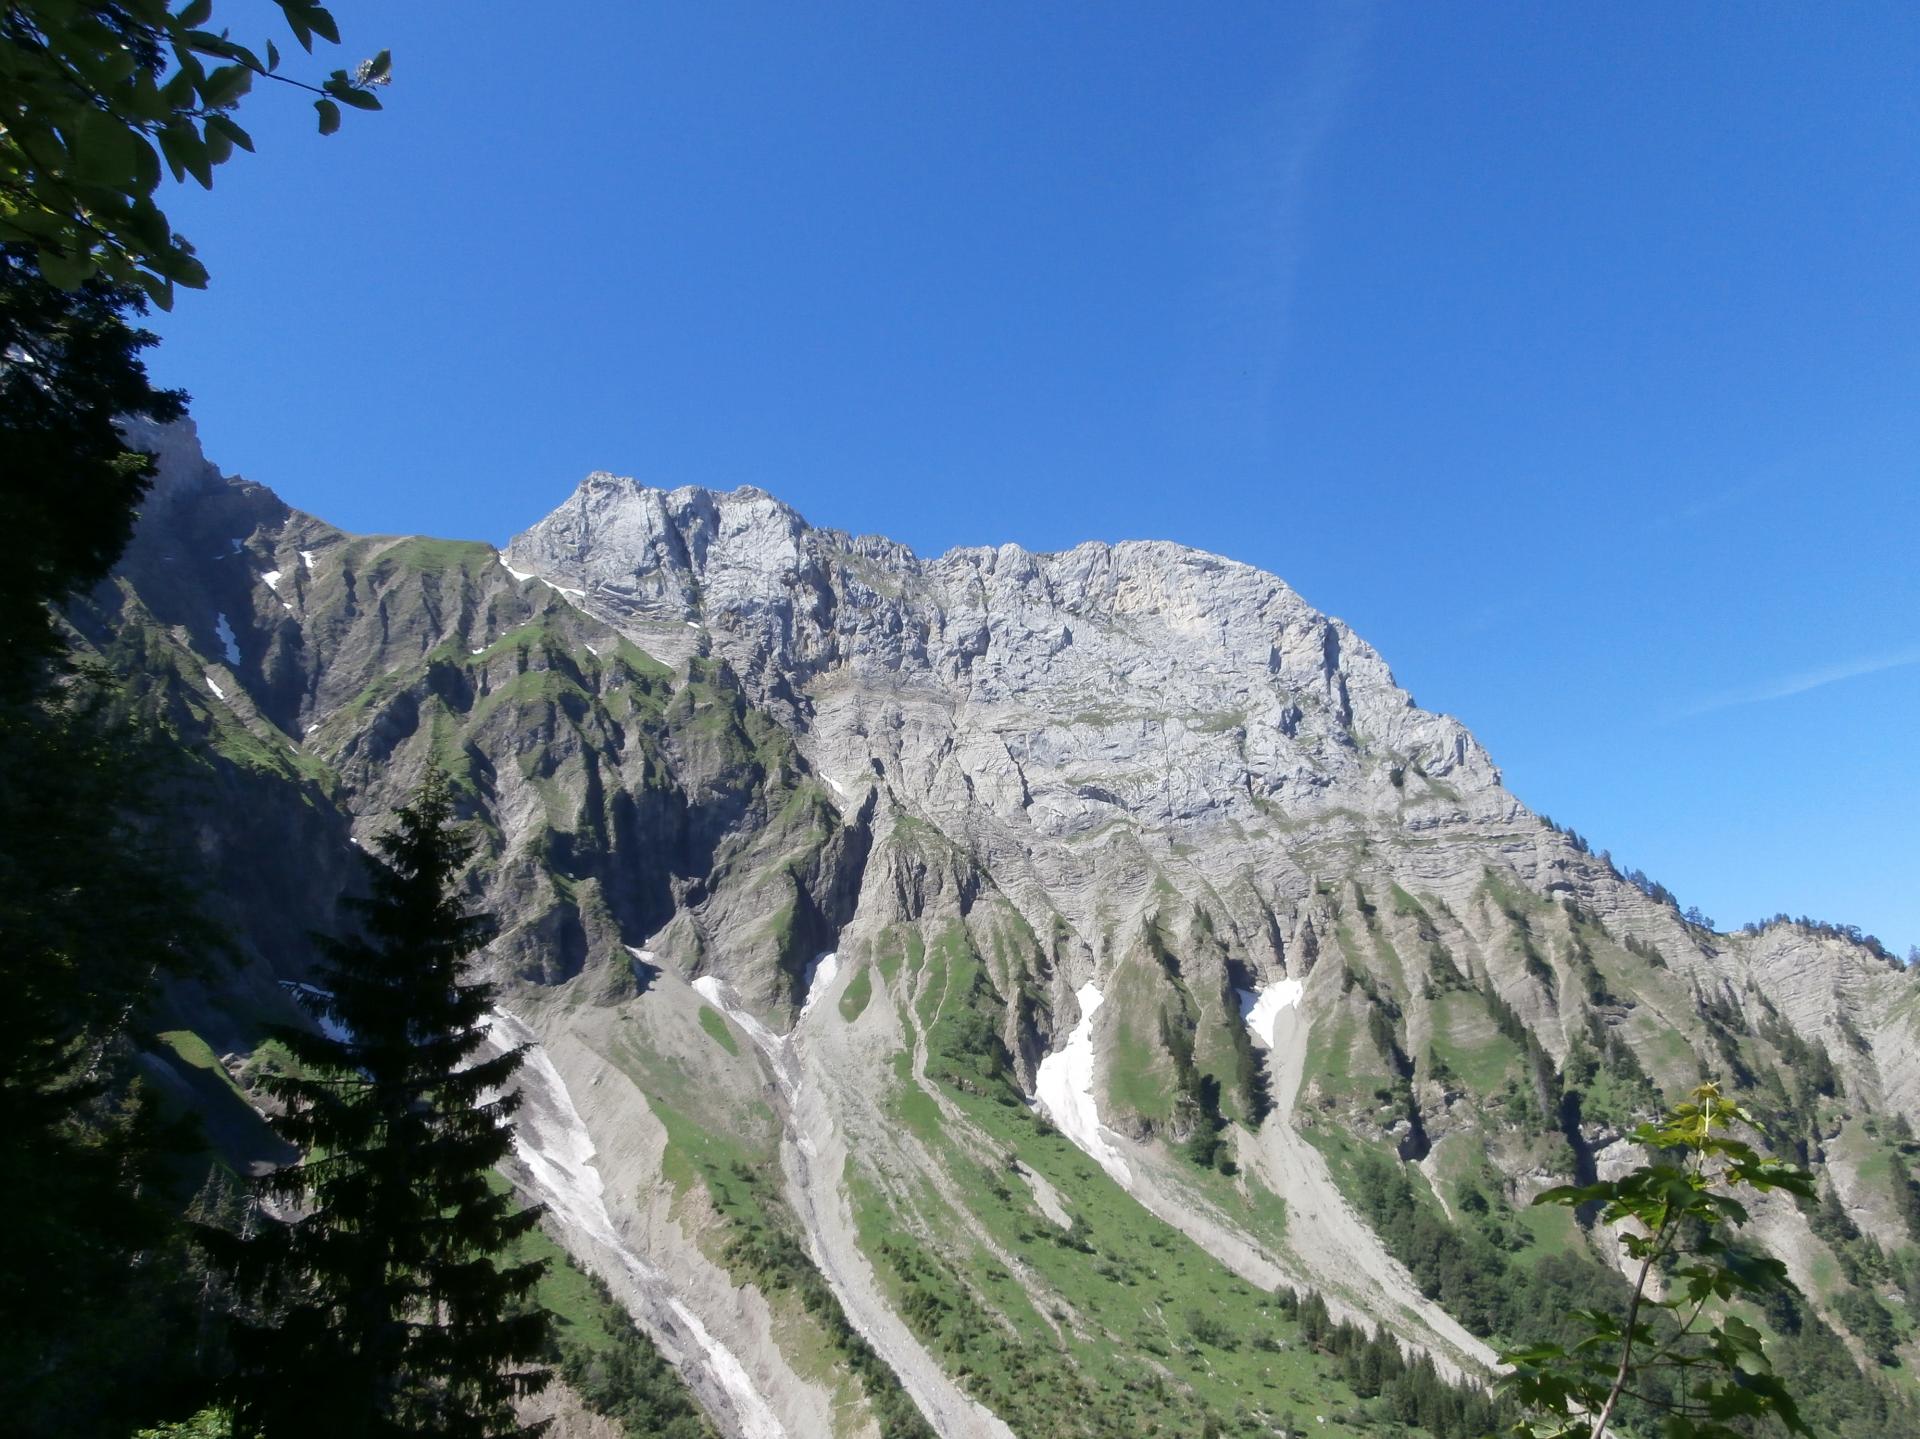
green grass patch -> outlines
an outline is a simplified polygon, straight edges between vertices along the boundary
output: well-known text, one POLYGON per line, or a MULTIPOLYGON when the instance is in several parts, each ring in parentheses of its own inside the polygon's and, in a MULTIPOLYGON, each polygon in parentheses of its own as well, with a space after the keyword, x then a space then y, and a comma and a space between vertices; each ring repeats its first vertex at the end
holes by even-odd
POLYGON ((210 1047, 197 1033, 185 1029, 159 1032, 156 1037, 181 1063, 212 1078, 223 1088, 242 1103, 248 1103, 246 1096, 221 1063, 210 1047))
POLYGON ((844 1020, 850 1023, 858 1019, 867 1007, 872 995, 872 979, 870 967, 862 965, 846 985, 838 1001, 839 1012, 844 1020))
POLYGON ((924 963, 918 967, 921 977, 913 1002, 915 1012, 922 1029, 929 1028, 935 1021, 947 997, 947 961, 952 946, 938 942, 923 950, 924 963))
POLYGON ((699 1022, 703 1030, 730 1055, 737 1056, 739 1052, 738 1045, 724 1017, 710 1006, 702 1005, 699 1011, 699 1022))
POLYGON ((1332 1420, 1314 1433, 1344 1436, 1378 1432, 1324 1358, 1306 1349, 1270 1294, 1238 1278, 1182 1235, 1150 1218, 1092 1160, 1005 1093, 948 1086, 945 1091, 997 1153, 1015 1157, 1073 1199, 1075 1224, 1065 1232, 1042 1216, 1012 1169, 984 1166, 956 1138, 938 1108, 895 1095, 895 1108, 937 1157, 972 1221, 1022 1265, 1020 1282, 937 1197, 889 1196, 856 1171, 848 1179, 862 1241, 899 1313, 967 1390, 1023 1436, 1101 1439, 1111 1435, 1265 1434, 1288 1412, 1301 1427, 1322 1413, 1332 1420), (942 1236, 938 1244, 904 1238, 915 1231, 942 1236), (896 1208, 904 1203, 916 1213, 906 1224, 896 1208))
POLYGON ((569 697, 579 700, 583 705, 591 705, 591 698, 573 677, 560 670, 542 668, 526 670, 513 676, 481 697, 472 710, 468 723, 470 729, 483 723, 503 707, 556 704, 569 697))
MULTIPOLYGON (((543 1229, 536 1227, 515 1241, 505 1256, 511 1263, 544 1262, 547 1268, 534 1289, 534 1301, 554 1316, 554 1339, 562 1377, 577 1391, 588 1408, 617 1422, 629 1439, 712 1439, 713 1432, 682 1380, 614 1298, 604 1282, 582 1269, 543 1229)), ((493 1172, 488 1181, 498 1191, 510 1187, 503 1177, 493 1172)))
POLYGON ((401 540, 381 553, 367 572, 369 579, 379 583, 397 572, 417 574, 457 571, 469 574, 479 573, 496 562, 494 548, 486 543, 415 537, 401 540))
POLYGON ((1511 1076, 1526 1076, 1525 1057, 1514 1043, 1500 1032, 1482 997, 1478 993, 1455 991, 1437 996, 1432 1008, 1431 1044, 1436 1054, 1471 1092, 1483 1098, 1498 1093, 1511 1076))

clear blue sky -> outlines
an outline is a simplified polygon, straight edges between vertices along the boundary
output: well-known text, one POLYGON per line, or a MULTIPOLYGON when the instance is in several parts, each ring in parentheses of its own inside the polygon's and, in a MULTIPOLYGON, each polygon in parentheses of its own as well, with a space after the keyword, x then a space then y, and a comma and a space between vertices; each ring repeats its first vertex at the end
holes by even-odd
POLYGON ((215 276, 160 323, 159 375, 189 388, 212 457, 346 528, 503 539, 555 506, 591 467, 665 484, 764 485, 820 524, 887 533, 929 554, 960 543, 1169 537, 1268 567, 1376 644, 1420 702, 1470 723, 1523 796, 1730 925, 1779 909, 1864 925, 1902 952, 1920 939, 1920 570, 1920 6, 1886 5, 753 4, 375 5, 336 4, 351 57, 394 49, 389 108, 321 141, 291 93, 256 93, 242 112, 262 148, 170 207, 215 276))

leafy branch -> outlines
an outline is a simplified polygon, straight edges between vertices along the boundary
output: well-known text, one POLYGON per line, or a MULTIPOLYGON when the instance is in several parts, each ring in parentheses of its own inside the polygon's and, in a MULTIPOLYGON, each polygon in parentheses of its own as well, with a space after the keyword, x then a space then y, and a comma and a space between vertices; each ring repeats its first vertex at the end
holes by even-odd
MULTIPOLYGON (((211 28, 214 0, 190 0, 171 11, 164 0, 6 0, 0 11, 0 241, 30 245, 43 278, 70 292, 98 273, 117 285, 137 286, 163 309, 171 308, 175 287, 202 288, 208 277, 191 244, 174 231, 154 198, 165 173, 211 188, 214 168, 254 142, 231 114, 261 76, 312 93, 321 134, 339 130, 343 108, 381 109, 376 90, 390 79, 390 55, 384 51, 349 72, 338 68, 317 84, 281 73, 279 48, 269 39, 261 53, 211 28)), ((338 45, 338 28, 328 9, 312 0, 273 0, 297 44, 310 54, 316 40, 338 45)))
POLYGON ((1757 1131, 1752 1115, 1707 1083, 1657 1123, 1641 1125, 1630 1138, 1659 1157, 1618 1180, 1550 1189, 1535 1197, 1534 1204, 1601 1205, 1602 1222, 1621 1227, 1621 1245, 1638 1266, 1625 1315, 1581 1309, 1572 1316, 1588 1333, 1571 1346, 1540 1342, 1502 1355, 1512 1369, 1502 1387, 1530 1413, 1518 1428, 1535 1439, 1600 1439, 1617 1428, 1623 1398, 1659 1413, 1667 1439, 1741 1439, 1733 1423, 1773 1415, 1793 1433, 1807 1435, 1793 1399, 1771 1369, 1759 1331, 1730 1308, 1792 1285, 1780 1261, 1746 1251, 1723 1236, 1750 1217, 1735 1191, 1781 1191, 1811 1197, 1813 1181, 1807 1171, 1760 1154, 1734 1134, 1734 1125, 1757 1131))

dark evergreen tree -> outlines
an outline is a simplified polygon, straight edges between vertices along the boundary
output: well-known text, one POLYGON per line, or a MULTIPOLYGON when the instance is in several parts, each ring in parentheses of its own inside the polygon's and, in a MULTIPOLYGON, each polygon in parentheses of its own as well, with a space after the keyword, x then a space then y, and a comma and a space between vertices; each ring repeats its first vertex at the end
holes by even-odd
POLYGON ((305 1157, 265 1180, 267 1194, 296 1211, 289 1223, 269 1223, 229 1253, 242 1289, 259 1297, 261 1310, 236 1332, 236 1432, 241 1435, 433 1435, 451 1439, 521 1433, 510 1400, 542 1388, 549 1373, 532 1363, 549 1345, 550 1319, 529 1298, 545 1264, 501 1262, 505 1248, 537 1223, 538 1209, 517 1209, 489 1174, 508 1152, 517 1094, 503 1091, 524 1058, 522 1047, 483 1058, 494 986, 466 978, 467 961, 492 935, 490 917, 467 913, 456 882, 473 845, 450 827, 452 797, 437 770, 378 843, 362 937, 331 943, 321 992, 310 1001, 330 1034, 284 1034, 304 1072, 272 1080, 269 1088, 288 1108, 274 1125, 305 1157))
POLYGON ((153 389, 139 355, 156 337, 127 323, 146 309, 140 295, 94 279, 69 294, 38 276, 28 247, 0 244, 0 529, 19 558, 0 569, 0 700, 24 700, 43 683, 47 663, 62 650, 48 607, 103 579, 130 537, 138 505, 152 480, 153 458, 126 445, 114 422, 131 414, 169 422, 185 413, 184 393, 153 389))
POLYGON ((113 423, 123 413, 175 419, 185 397, 152 388, 138 355, 154 338, 127 323, 144 308, 139 296, 95 280, 68 294, 43 281, 20 246, 0 245, 0 523, 21 558, 0 571, 0 1008, 9 1030, 0 1050, 0 1167, 12 1204, 0 1237, 0 1407, 10 1434, 114 1433, 192 1399, 193 1290, 169 1192, 175 1136, 142 1084, 132 1034, 161 975, 183 969, 214 948, 151 801, 162 777, 158 748, 120 713, 119 698, 100 676, 67 666, 53 608, 104 577, 129 535, 153 462, 125 445, 113 423))

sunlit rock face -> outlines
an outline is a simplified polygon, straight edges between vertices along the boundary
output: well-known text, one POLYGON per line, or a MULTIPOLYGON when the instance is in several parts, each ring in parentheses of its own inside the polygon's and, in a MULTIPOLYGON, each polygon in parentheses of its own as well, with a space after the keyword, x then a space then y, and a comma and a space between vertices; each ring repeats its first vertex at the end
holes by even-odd
POLYGON ((879 786, 889 800, 966 838, 969 851, 1019 903, 1066 914, 1083 941, 1098 947, 1098 894, 1123 897, 1142 888, 1150 866, 1171 866, 1183 891, 1239 875, 1292 911, 1308 889, 1298 853, 1316 842, 1349 843, 1364 830, 1423 834, 1435 842, 1530 822, 1476 742, 1456 721, 1419 710, 1370 647, 1270 574, 1167 543, 1088 544, 1051 556, 1011 547, 959 550, 927 562, 892 542, 815 529, 762 491, 661 490, 594 474, 556 512, 510 544, 508 563, 553 582, 652 653, 722 659, 756 702, 785 720, 816 769, 844 794, 879 786))
MULTIPOLYGON (((540 1053, 516 1178, 678 1368, 724 1434, 873 1435, 905 1403, 943 1436, 1060 1435, 1063 1411, 1133 1432, 1101 1406, 1150 1366, 1162 1432, 1194 1432, 1259 1389, 1261 1354, 1141 1340, 1186 1310, 1262 1315, 1276 1285, 1313 1288, 1338 1316, 1389 1326, 1455 1376, 1482 1371, 1492 1354, 1369 1223, 1354 1175, 1378 1158, 1451 1224, 1618 1261, 1577 1231, 1536 1238, 1518 1216, 1543 1186, 1636 1164, 1633 1119, 1737 1059, 1757 1102, 1780 1109, 1861 1230, 1890 1249, 1904 1241, 1894 1116, 1920 1123, 1920 984, 1856 942, 1791 926, 1728 936, 1694 928, 1524 808, 1462 725, 1418 708, 1366 643, 1261 570, 1168 543, 1085 544, 1055 555, 975 547, 924 560, 896 542, 818 529, 762 490, 661 489, 598 473, 510 546, 345 534, 208 465, 185 430, 158 434, 163 476, 118 576, 73 615, 84 641, 140 676, 136 689, 204 763, 211 795, 180 818, 246 964, 175 997, 175 1023, 241 1060, 311 971, 311 932, 338 929, 365 848, 432 762, 448 770, 480 846, 467 894, 502 924, 486 960, 503 984, 500 1025, 540 1053), (1013 1385, 930 1316, 964 1309, 1036 1367, 1013 1385), (817 1275, 836 1308, 813 1310, 742 1256, 775 1253, 817 1275), (1836 1076, 1810 1112, 1783 1108, 1817 1050, 1836 1076), (1099 1306, 1055 1260, 1106 1265, 1099 1306), (892 1378, 846 1379, 850 1334, 892 1378)), ((1756 1231, 1813 1291, 1834 1262, 1796 1208, 1763 1210, 1756 1231)), ((1335 1413, 1352 1399, 1307 1377, 1308 1403, 1335 1413)))

